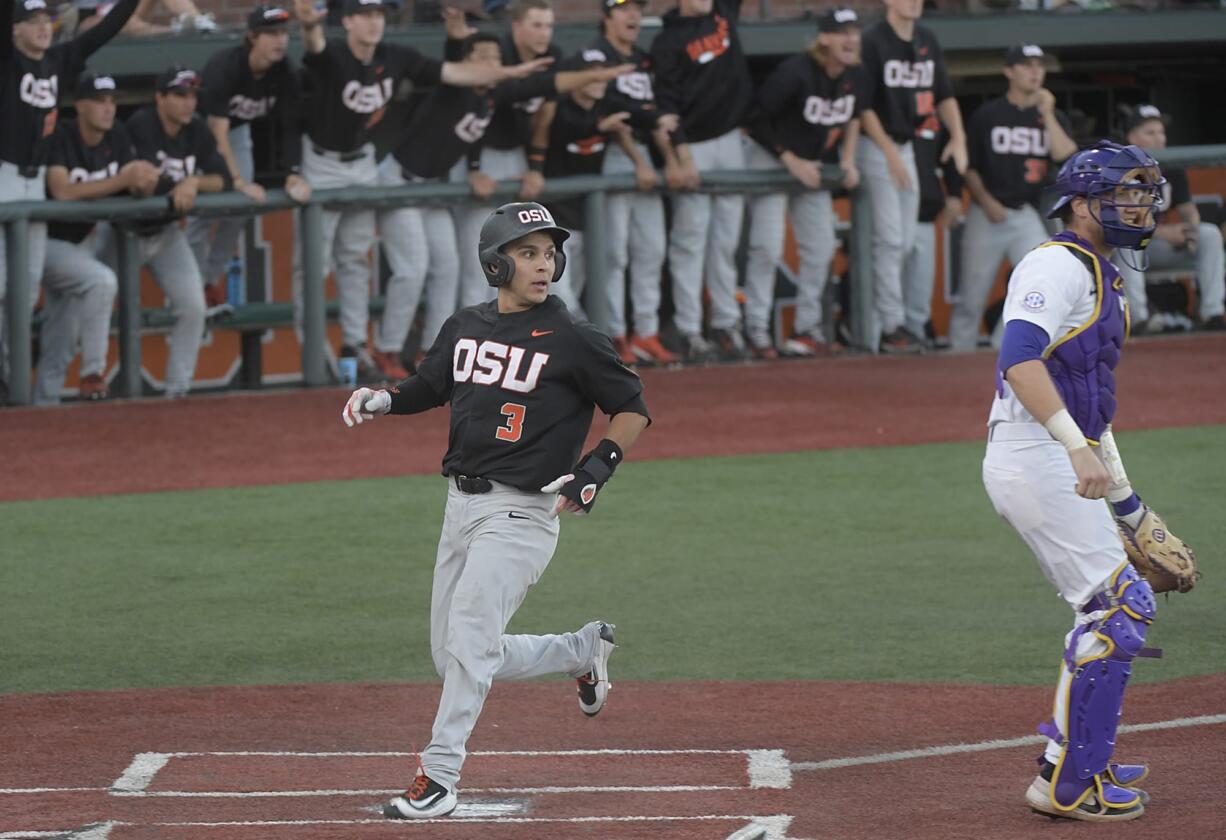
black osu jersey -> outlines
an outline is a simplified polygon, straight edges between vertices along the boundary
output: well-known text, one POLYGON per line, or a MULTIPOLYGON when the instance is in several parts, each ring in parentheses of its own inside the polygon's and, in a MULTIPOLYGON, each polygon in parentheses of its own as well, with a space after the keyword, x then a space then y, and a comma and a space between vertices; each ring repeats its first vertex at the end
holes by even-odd
MULTIPOLYGON (((546 178, 580 175, 597 175, 601 173, 605 154, 609 145, 616 142, 612 137, 599 131, 596 125, 603 117, 615 112, 607 100, 600 100, 589 110, 582 108, 570 95, 559 100, 553 122, 550 127, 549 142, 543 173, 546 178)), ((550 208, 558 224, 564 228, 582 230, 584 226, 584 197, 577 196, 552 202, 550 208)))
POLYGON ((739 127, 751 108, 754 92, 748 65, 736 30, 742 0, 714 0, 711 12, 703 16, 682 17, 676 8, 662 16, 663 28, 653 41, 650 52, 655 74, 654 92, 660 112, 676 114, 681 118, 681 126, 672 136, 674 143, 700 142, 721 136, 739 127))
POLYGON ((315 144, 335 152, 351 152, 371 141, 373 129, 385 118, 400 79, 407 78, 419 87, 434 87, 441 83, 442 63, 427 57, 412 48, 396 44, 379 43, 370 64, 364 64, 355 57, 343 39, 329 39, 321 53, 305 53, 302 61, 307 73, 309 92, 306 103, 306 133, 315 144))
POLYGON ((632 45, 630 54, 623 54, 603 36, 598 37, 590 49, 599 51, 610 61, 633 64, 635 68, 632 72, 618 77, 610 82, 603 100, 608 106, 608 113, 626 112, 630 114, 629 124, 634 128, 635 140, 651 147, 650 131, 654 129, 659 110, 655 100, 652 73, 652 60, 649 53, 636 45, 632 45))
POLYGON ((256 121, 266 121, 275 128, 269 136, 270 142, 278 147, 284 156, 284 165, 291 167, 300 166, 302 153, 300 116, 301 84, 297 70, 288 58, 274 65, 260 78, 256 78, 251 69, 247 48, 238 46, 215 53, 208 61, 202 73, 202 86, 199 109, 207 117, 227 118, 231 129, 256 121))
POLYGON ((886 133, 900 144, 911 141, 918 129, 932 130, 934 136, 939 127, 936 105, 954 95, 941 48, 934 34, 924 26, 915 24, 912 42, 905 41, 898 37, 887 21, 883 20, 865 29, 862 38, 862 67, 866 75, 867 95, 863 108, 874 110, 886 133))
POLYGON ((515 103, 553 95, 556 90, 553 74, 538 73, 521 80, 508 80, 483 93, 474 89, 442 85, 430 92, 412 113, 402 141, 392 153, 403 168, 414 175, 424 178, 439 178, 445 176, 456 162, 480 144, 497 113, 501 110, 512 109, 515 103))
MULTIPOLYGON (((124 165, 136 157, 132 145, 123 125, 117 124, 105 134, 98 144, 91 147, 86 145, 75 120, 65 120, 60 122, 50 141, 46 163, 50 167, 65 167, 70 183, 84 183, 103 180, 117 175, 124 165)), ((48 234, 50 238, 76 243, 83 241, 95 226, 94 222, 51 221, 48 225, 48 234)))
MULTIPOLYGON (((979 174, 988 192, 1006 207, 1017 209, 1026 204, 1037 206, 1044 186, 1048 182, 1052 164, 1049 135, 1037 107, 1020 108, 1001 96, 982 104, 971 116, 967 125, 969 167, 979 174)), ((1071 124, 1062 112, 1056 111, 1057 119, 1066 132, 1071 131, 1071 124)))
MULTIPOLYGON (((515 97, 513 106, 496 109, 482 137, 480 145, 502 150, 507 150, 525 147, 531 139, 533 117, 545 102, 556 97, 556 88, 551 84, 547 91, 531 97, 515 97)), ((509 33, 500 42, 503 66, 513 66, 523 63, 509 33)), ((551 79, 556 72, 556 64, 562 57, 561 49, 551 45, 541 57, 552 57, 555 63, 541 73, 551 79)), ((449 41, 449 48, 454 49, 456 45, 449 41)))
POLYGON ((579 458, 596 407, 609 416, 626 409, 645 414, 641 398, 642 384, 637 375, 621 363, 608 337, 588 322, 575 321, 563 302, 553 295, 527 311, 499 314, 496 300, 458 310, 444 325, 437 340, 419 366, 417 375, 437 396, 437 405, 451 402, 449 445, 441 469, 445 475, 479 476, 533 492, 571 470, 579 458))
POLYGON ((137 0, 120 0, 98 24, 70 41, 49 47, 40 60, 33 60, 18 50, 12 40, 14 0, 1 0, 0 5, 0 160, 20 166, 39 166, 44 164, 49 140, 56 127, 58 95, 61 90, 71 91, 85 67, 86 59, 120 31, 137 7, 137 0))
MULTIPOLYGON (((134 149, 136 158, 149 161, 159 168, 161 175, 154 195, 166 195, 187 176, 217 174, 223 178, 227 190, 232 184, 228 168, 217 149, 215 140, 202 118, 197 115, 172 138, 166 133, 157 115, 155 106, 146 106, 133 114, 128 120, 125 127, 134 149)), ((141 235, 150 235, 159 231, 175 218, 173 214, 161 219, 143 220, 134 227, 141 235)))
POLYGON ((751 125, 751 135, 765 148, 778 155, 787 150, 806 160, 838 163, 841 144, 849 121, 858 118, 864 106, 862 74, 857 68, 849 68, 836 78, 831 78, 820 64, 807 54, 799 54, 784 60, 757 92, 758 114, 751 125))

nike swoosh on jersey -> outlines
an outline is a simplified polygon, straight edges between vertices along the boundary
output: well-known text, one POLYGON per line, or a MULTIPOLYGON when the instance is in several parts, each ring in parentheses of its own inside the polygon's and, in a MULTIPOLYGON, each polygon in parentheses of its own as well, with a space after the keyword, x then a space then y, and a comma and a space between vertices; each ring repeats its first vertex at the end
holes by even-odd
POLYGON ((534 329, 531 333, 531 337, 540 337, 552 334, 555 330, 544 330, 534 329))
POLYGON ((531 518, 526 515, 518 514, 514 512, 508 512, 508 518, 518 520, 527 520, 531 518))

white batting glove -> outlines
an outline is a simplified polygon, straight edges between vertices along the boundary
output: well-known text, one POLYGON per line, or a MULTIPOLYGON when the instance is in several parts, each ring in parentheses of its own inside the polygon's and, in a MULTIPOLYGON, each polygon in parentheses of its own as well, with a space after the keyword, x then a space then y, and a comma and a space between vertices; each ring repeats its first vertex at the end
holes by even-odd
POLYGON ((377 415, 387 414, 391 407, 391 396, 387 391, 383 390, 376 391, 365 387, 356 390, 352 393, 346 404, 342 413, 342 418, 347 427, 352 427, 367 420, 371 420, 377 415))

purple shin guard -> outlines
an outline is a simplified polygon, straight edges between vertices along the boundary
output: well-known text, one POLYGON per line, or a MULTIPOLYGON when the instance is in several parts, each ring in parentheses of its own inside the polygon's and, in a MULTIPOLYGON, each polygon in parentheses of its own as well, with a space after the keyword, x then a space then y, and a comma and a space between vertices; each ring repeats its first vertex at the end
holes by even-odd
POLYGON ((1087 626, 1087 630, 1107 645, 1106 651, 1077 661, 1075 651, 1079 634, 1075 634, 1066 657, 1073 675, 1069 685, 1067 701, 1068 717, 1064 751, 1052 780, 1052 799, 1062 809, 1074 809, 1093 791, 1106 808, 1129 808, 1138 802, 1137 794, 1118 785, 1109 773, 1109 763, 1113 752, 1124 692, 1131 670, 1131 662, 1143 648, 1146 632, 1155 615, 1154 597, 1148 583, 1139 577, 1131 565, 1125 564, 1113 577, 1108 587, 1087 606, 1090 611, 1106 610, 1105 616, 1087 626))

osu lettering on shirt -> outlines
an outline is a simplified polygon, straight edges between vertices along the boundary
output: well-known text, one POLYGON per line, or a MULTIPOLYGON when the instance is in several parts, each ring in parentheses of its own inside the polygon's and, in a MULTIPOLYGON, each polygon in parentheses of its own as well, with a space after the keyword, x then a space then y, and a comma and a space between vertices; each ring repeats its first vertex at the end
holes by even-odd
POLYGON ((61 89, 72 90, 85 66, 86 59, 120 31, 137 6, 137 0, 120 0, 97 25, 70 41, 49 47, 40 60, 32 60, 17 49, 12 39, 14 0, 0 0, 0 137, 0 159, 18 166, 39 166, 44 165, 49 141, 56 128, 58 94, 61 89))
MULTIPOLYGON (((575 321, 563 302, 552 294, 541 304, 523 312, 499 313, 496 300, 459 310, 444 325, 439 336, 419 366, 417 376, 436 397, 438 406, 451 402, 449 445, 442 464, 442 474, 478 476, 532 492, 571 470, 579 458, 596 406, 609 416, 628 409, 647 416, 640 378, 620 362, 609 338, 588 322, 575 321)), ((393 393, 392 413, 404 413, 393 393)))
MULTIPOLYGON (((232 129, 251 122, 264 121, 270 129, 267 142, 283 156, 283 165, 292 168, 301 165, 301 139, 300 104, 302 92, 298 73, 288 58, 274 65, 260 78, 256 78, 251 69, 247 50, 241 45, 215 53, 202 71, 202 88, 200 96, 200 110, 207 117, 227 118, 232 129)), ((257 171, 269 171, 274 166, 256 166, 257 171)))
POLYGON ((320 53, 305 53, 302 62, 307 72, 310 92, 306 104, 306 133, 315 144, 335 152, 351 152, 370 142, 372 129, 385 117, 399 79, 407 78, 420 87, 434 87, 441 83, 442 63, 427 57, 412 48, 396 44, 379 43, 370 64, 364 64, 355 57, 343 39, 329 39, 320 53))
MULTIPOLYGON (((70 183, 84 183, 98 181, 115 176, 124 165, 136 157, 131 142, 123 126, 118 124, 105 134, 99 144, 89 147, 82 137, 76 120, 65 120, 60 123, 50 141, 47 159, 48 167, 66 167, 70 183)), ((50 221, 48 225, 49 238, 76 243, 83 241, 94 228, 95 222, 50 221)))
POLYGON ((880 120, 886 133, 900 144, 911 141, 918 130, 930 131, 934 135, 940 128, 935 105, 954 95, 941 49, 935 35, 924 26, 916 23, 912 41, 902 41, 886 21, 882 20, 866 29, 862 36, 862 67, 865 72, 868 94, 863 108, 873 110, 880 120))
POLYGON ((839 145, 850 121, 859 117, 863 107, 863 77, 856 68, 849 68, 833 80, 809 54, 799 54, 783 61, 757 92, 758 114, 751 127, 751 135, 765 148, 779 154, 786 150, 806 160, 834 163, 839 162, 839 145))
POLYGON ((616 78, 610 82, 602 101, 607 104, 607 113, 629 112, 629 124, 634 129, 635 140, 652 148, 650 133, 660 112, 655 99, 652 74, 652 60, 649 52, 633 44, 629 54, 623 54, 602 35, 594 43, 590 49, 599 51, 610 61, 633 64, 635 68, 632 72, 616 78))
POLYGON ((719 137, 740 126, 752 104, 754 94, 752 81, 736 28, 742 0, 714 0, 712 11, 704 16, 682 17, 676 8, 663 15, 663 28, 653 41, 650 52, 655 75, 654 91, 660 113, 678 114, 682 125, 672 136, 675 143, 699 142, 719 137))
MULTIPOLYGON (((1014 209, 1030 204, 1037 207, 1044 185, 1048 182, 1051 165, 1050 143, 1048 133, 1037 107, 1020 108, 1002 96, 982 104, 973 114, 967 124, 969 167, 979 174, 988 192, 1005 206, 1014 209)), ((1071 131, 1071 125, 1063 112, 1057 112, 1057 119, 1066 131, 1071 131)))
MULTIPOLYGON (((173 137, 167 135, 158 117, 155 106, 146 106, 133 114, 124 125, 133 145, 136 158, 147 160, 159 168, 161 175, 154 195, 168 195, 177 183, 192 175, 218 174, 223 178, 227 190, 232 184, 228 168, 217 149, 215 139, 201 118, 197 115, 173 137)), ((168 214, 165 218, 141 221, 135 228, 142 235, 151 235, 161 230, 176 217, 168 214)))

